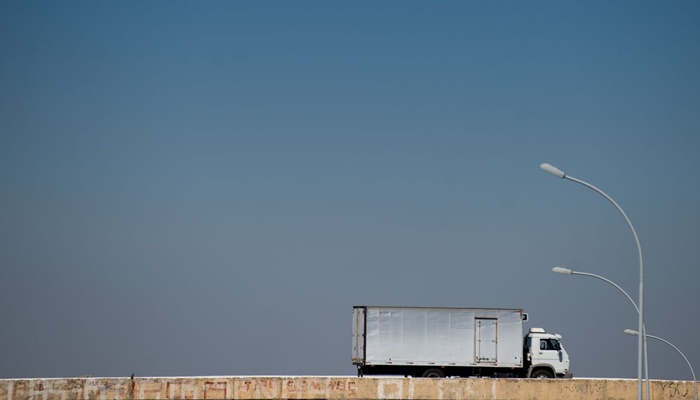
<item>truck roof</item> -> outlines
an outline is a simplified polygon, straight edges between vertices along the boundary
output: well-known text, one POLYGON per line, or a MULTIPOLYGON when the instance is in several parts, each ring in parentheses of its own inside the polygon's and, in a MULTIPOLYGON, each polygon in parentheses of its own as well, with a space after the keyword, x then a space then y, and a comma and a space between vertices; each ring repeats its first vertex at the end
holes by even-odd
POLYGON ((357 305, 352 308, 365 308, 386 309, 390 308, 397 309, 428 309, 451 310, 487 310, 510 311, 518 311, 523 312, 523 309, 519 308, 504 308, 482 307, 457 307, 451 306, 447 307, 441 306, 385 306, 363 305, 357 305))

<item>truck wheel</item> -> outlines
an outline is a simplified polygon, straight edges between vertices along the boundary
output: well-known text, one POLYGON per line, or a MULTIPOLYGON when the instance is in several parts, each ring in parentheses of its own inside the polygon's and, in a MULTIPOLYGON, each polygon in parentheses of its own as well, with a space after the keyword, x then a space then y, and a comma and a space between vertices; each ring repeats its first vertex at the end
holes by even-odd
POLYGON ((423 373, 422 377, 427 378, 444 378, 445 376, 444 372, 441 370, 436 368, 432 368, 427 370, 423 373))
POLYGON ((542 369, 535 371, 531 376, 531 378, 538 379, 549 379, 553 378, 553 375, 547 370, 542 369))

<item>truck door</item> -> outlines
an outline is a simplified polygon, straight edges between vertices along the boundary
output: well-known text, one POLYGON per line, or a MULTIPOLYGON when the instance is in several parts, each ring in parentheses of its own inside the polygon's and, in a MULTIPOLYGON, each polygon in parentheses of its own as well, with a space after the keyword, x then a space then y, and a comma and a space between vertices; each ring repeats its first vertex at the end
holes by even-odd
POLYGON ((552 366, 557 373, 563 373, 564 369, 569 366, 565 366, 565 362, 563 350, 558 340, 553 338, 539 338, 539 345, 536 343, 537 339, 533 340, 533 345, 538 345, 539 349, 532 349, 533 354, 537 354, 533 359, 533 364, 547 364, 552 366))
POLYGON ((478 363, 497 363, 497 319, 493 318, 475 318, 475 361, 478 363))

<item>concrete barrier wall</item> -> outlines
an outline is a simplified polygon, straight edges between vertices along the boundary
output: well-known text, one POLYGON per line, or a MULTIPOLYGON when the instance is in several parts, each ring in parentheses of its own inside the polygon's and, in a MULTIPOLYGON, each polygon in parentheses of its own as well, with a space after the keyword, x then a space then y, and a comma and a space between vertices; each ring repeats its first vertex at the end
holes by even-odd
MULTIPOLYGON (((458 379, 392 378, 320 377, 165 377, 161 378, 82 378, 60 379, 16 379, 0 380, 0 400, 80 400, 84 399, 111 400, 142 399, 323 399, 440 399, 545 400, 625 400, 636 399, 637 380, 572 379, 564 380, 493 379, 481 378, 458 379)), ((651 387, 652 399, 693 400, 695 395, 693 383, 684 381, 652 381, 651 387)))

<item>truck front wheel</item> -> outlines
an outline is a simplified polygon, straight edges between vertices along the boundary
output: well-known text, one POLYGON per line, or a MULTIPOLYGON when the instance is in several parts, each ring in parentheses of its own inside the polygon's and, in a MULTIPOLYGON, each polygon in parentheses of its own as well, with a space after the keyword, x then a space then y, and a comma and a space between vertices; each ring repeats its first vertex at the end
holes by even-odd
POLYGON ((445 376, 444 372, 442 370, 435 368, 430 368, 432 369, 428 369, 423 373, 422 377, 427 378, 444 378, 445 376))
POLYGON ((538 379, 549 379, 553 378, 553 377, 552 373, 547 370, 543 369, 539 369, 532 373, 531 378, 538 379))

